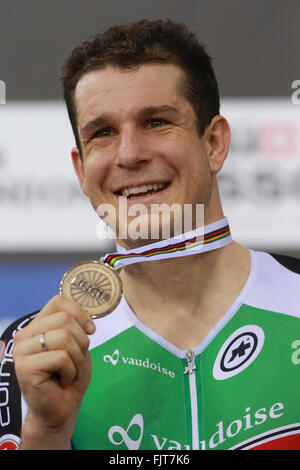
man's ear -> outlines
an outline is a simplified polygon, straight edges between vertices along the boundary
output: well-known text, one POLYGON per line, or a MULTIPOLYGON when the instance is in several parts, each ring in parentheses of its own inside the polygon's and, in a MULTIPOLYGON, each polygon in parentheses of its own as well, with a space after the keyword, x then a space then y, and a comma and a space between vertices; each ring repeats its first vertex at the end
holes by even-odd
POLYGON ((214 174, 218 173, 221 169, 227 156, 229 150, 230 140, 230 127, 227 120, 221 115, 217 115, 211 120, 210 124, 205 131, 204 135, 207 147, 207 153, 211 170, 214 174))
POLYGON ((79 149, 77 147, 73 147, 71 151, 72 163, 80 185, 84 194, 86 194, 85 184, 85 180, 84 165, 80 155, 79 149))

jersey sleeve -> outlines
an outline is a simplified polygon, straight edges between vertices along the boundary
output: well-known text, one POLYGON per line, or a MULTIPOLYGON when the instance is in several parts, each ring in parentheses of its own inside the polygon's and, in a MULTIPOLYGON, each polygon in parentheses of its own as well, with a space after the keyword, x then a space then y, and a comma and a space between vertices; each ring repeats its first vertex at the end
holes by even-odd
POLYGON ((15 372, 13 356, 14 336, 16 332, 24 328, 39 313, 38 311, 22 317, 14 322, 5 330, 0 339, 0 450, 16 450, 20 447, 22 426, 25 417, 24 415, 25 411, 22 403, 23 401, 21 393, 16 376, 15 372))

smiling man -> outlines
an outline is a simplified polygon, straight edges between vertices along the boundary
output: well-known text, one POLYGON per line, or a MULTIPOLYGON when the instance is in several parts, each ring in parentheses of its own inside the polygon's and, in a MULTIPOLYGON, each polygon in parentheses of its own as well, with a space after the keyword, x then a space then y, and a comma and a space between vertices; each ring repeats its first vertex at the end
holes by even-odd
MULTIPOLYGON (((152 204, 181 204, 205 204, 206 223, 222 218, 222 211, 216 181, 214 175, 220 170, 228 150, 230 132, 226 120, 218 114, 219 100, 217 89, 210 107, 215 109, 203 117, 205 111, 198 105, 201 110, 200 117, 196 113, 197 107, 185 96, 191 85, 187 78, 189 74, 184 72, 174 59, 166 63, 160 63, 167 52, 162 50, 157 56, 156 61, 151 60, 153 52, 144 52, 148 60, 144 63, 125 68, 117 63, 118 57, 116 53, 99 69, 91 70, 80 78, 70 98, 67 97, 70 92, 66 86, 65 91, 71 118, 76 120, 76 133, 78 131, 78 145, 72 152, 73 161, 81 186, 96 210, 100 203, 111 203, 119 216, 118 199, 126 197, 128 208, 137 203, 145 205, 149 210, 152 204), (209 120, 211 125, 203 139, 201 130, 209 120), (72 117, 76 108, 76 118, 72 117)), ((211 82, 202 85, 212 93, 215 86, 213 74, 208 57, 201 51, 211 82)), ((125 245, 134 247, 138 243, 128 239, 125 245)), ((134 61, 138 61, 132 49, 131 53, 134 61)), ((117 233, 121 230, 117 223, 117 233)))
MULTIPOLYGON (((187 204, 205 204, 208 223, 221 217, 221 213, 216 186, 212 189, 211 169, 215 174, 222 164, 229 141, 229 130, 225 119, 219 116, 215 117, 210 130, 218 141, 209 159, 209 142, 199 138, 196 115, 193 107, 180 92, 180 86, 184 81, 184 73, 174 64, 161 65, 149 63, 133 69, 122 69, 108 64, 104 69, 91 72, 82 77, 77 85, 74 97, 78 111, 77 117, 83 157, 77 147, 72 152, 73 161, 81 186, 96 210, 102 202, 112 204, 117 214, 117 234, 121 229, 119 225, 119 198, 127 198, 128 209, 137 203, 145 205, 150 215, 152 204, 179 204, 183 207, 187 204)), ((139 242, 127 239, 125 245, 133 247, 139 242)))
POLYGON ((229 149, 230 129, 226 119, 219 114, 219 93, 210 58, 204 48, 184 26, 170 21, 144 21, 115 26, 73 50, 63 68, 64 94, 76 142, 71 152, 74 168, 82 189, 97 212, 105 204, 115 211, 117 253, 107 255, 102 261, 78 267, 76 273, 65 277, 70 295, 57 295, 37 314, 25 317, 7 330, 2 340, 14 339, 15 369, 21 393, 15 382, 11 348, 7 351, 14 397, 8 420, 2 415, 2 442, 20 442, 23 449, 68 449, 71 441, 74 449, 165 449, 300 448, 298 391, 300 382, 295 356, 299 338, 299 262, 247 249, 232 240, 228 222, 223 212, 217 179, 229 149), (175 217, 183 218, 185 208, 204 207, 204 221, 193 216, 191 231, 163 238, 164 213, 160 219, 158 240, 119 236, 124 233, 124 225, 136 220, 135 204, 145 209, 140 220, 151 229, 156 205, 181 208, 175 217), (118 286, 123 294, 112 309, 105 306, 118 286), (103 314, 90 314, 95 305, 104 308, 103 314), (121 215, 120 202, 127 211, 121 215), (101 274, 93 271, 96 264, 101 274))

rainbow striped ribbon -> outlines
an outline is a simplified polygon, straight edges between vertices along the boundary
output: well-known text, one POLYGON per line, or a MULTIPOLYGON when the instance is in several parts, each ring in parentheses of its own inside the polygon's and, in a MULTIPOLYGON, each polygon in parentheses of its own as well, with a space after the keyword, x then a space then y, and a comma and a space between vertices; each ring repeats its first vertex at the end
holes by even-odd
POLYGON ((171 258, 190 255, 210 251, 226 245, 232 242, 230 229, 227 217, 208 225, 166 240, 158 241, 158 242, 131 250, 127 250, 117 244, 118 252, 105 255, 101 260, 113 267, 120 268, 130 264, 147 261, 171 258))

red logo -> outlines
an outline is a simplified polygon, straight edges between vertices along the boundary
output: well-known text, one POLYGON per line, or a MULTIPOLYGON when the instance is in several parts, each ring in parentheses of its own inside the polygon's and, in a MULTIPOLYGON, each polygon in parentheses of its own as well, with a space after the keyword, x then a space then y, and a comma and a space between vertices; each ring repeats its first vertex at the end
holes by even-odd
POLYGON ((0 440, 0 451, 3 450, 17 450, 19 447, 20 442, 20 438, 14 435, 10 434, 5 434, 0 440))

